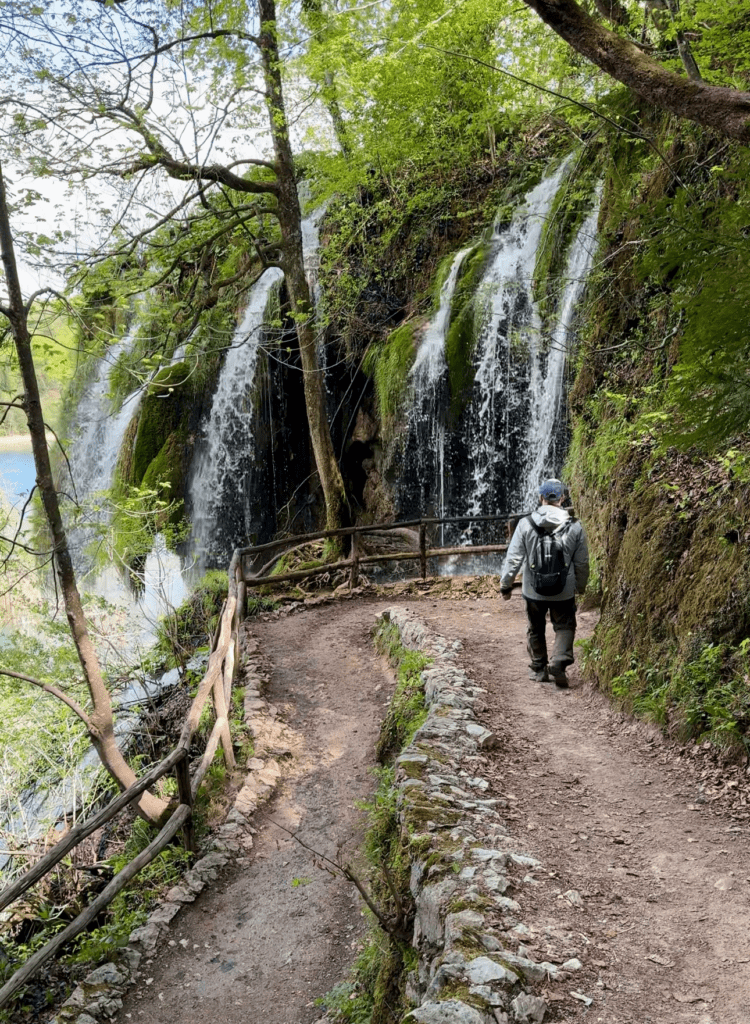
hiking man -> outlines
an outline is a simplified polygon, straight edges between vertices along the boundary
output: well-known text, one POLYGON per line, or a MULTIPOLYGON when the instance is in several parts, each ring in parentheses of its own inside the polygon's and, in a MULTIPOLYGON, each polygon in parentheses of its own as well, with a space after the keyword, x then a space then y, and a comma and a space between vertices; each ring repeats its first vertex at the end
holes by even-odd
POLYGON ((566 667, 574 662, 573 645, 576 626, 575 592, 584 593, 589 574, 589 557, 585 532, 580 522, 572 518, 561 506, 565 491, 560 480, 548 479, 540 487, 540 506, 534 513, 520 520, 512 537, 501 578, 501 597, 510 600, 513 581, 522 564, 524 565, 522 595, 525 600, 528 621, 527 648, 531 660, 529 677, 540 682, 550 682, 550 675, 559 689, 567 689, 566 667), (545 633, 548 611, 555 635, 553 650, 549 660, 545 633))

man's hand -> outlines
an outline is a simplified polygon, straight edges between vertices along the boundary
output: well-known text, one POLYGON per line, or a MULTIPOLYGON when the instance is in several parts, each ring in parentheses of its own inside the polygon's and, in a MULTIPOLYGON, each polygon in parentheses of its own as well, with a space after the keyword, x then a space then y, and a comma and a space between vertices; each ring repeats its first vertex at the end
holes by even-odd
POLYGON ((501 597, 506 601, 510 600, 512 595, 512 588, 507 590, 501 590, 501 597))

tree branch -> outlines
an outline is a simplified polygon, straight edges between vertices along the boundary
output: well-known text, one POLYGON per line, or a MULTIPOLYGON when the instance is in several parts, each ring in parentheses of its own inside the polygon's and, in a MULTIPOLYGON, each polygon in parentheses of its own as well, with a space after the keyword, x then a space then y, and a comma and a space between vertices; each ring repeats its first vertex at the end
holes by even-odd
POLYGON ((6 676, 27 682, 56 697, 68 706, 79 718, 92 736, 99 736, 98 732, 90 718, 75 700, 53 685, 45 683, 30 676, 5 669, 0 668, 0 675, 6 676))
POLYGON ((725 87, 707 85, 704 81, 689 80, 665 68, 630 41, 620 36, 595 20, 574 0, 522 0, 558 35, 574 49, 612 77, 627 86, 644 100, 679 117, 688 119, 744 143, 750 142, 750 93, 725 87))

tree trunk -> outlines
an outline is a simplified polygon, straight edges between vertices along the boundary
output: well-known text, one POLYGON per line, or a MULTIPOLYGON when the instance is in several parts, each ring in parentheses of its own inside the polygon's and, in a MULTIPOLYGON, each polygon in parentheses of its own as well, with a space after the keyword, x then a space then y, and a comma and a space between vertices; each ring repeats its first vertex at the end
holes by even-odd
POLYGON ((675 115, 716 130, 728 137, 745 143, 750 142, 750 93, 729 88, 708 85, 702 81, 688 80, 666 69, 632 43, 608 29, 589 15, 573 0, 524 0, 552 29, 572 47, 612 77, 626 85, 646 101, 675 115))
MULTIPOLYGON (((24 389, 24 403, 36 470, 36 481, 53 541, 54 561, 71 633, 89 690, 92 702, 90 737, 97 753, 108 772, 123 790, 137 780, 116 744, 110 695, 104 682, 96 653, 88 633, 52 474, 44 422, 28 328, 28 311, 24 305, 17 270, 2 170, 0 165, 0 244, 9 297, 9 308, 3 310, 9 321, 17 352, 24 389)), ((157 822, 166 809, 166 803, 145 792, 139 800, 139 810, 147 820, 157 822)))
POLYGON ((267 104, 276 160, 278 188, 278 215, 283 247, 283 266, 300 348, 306 409, 314 456, 325 500, 327 529, 336 529, 343 525, 348 508, 344 484, 335 454, 327 416, 323 373, 319 364, 314 323, 314 309, 304 267, 300 208, 283 96, 276 32, 275 0, 259 0, 261 30, 259 39, 264 72, 267 104))
POLYGON ((331 118, 337 140, 343 156, 347 161, 351 159, 352 152, 348 129, 339 104, 334 74, 329 70, 324 73, 325 88, 323 94, 324 102, 331 118))

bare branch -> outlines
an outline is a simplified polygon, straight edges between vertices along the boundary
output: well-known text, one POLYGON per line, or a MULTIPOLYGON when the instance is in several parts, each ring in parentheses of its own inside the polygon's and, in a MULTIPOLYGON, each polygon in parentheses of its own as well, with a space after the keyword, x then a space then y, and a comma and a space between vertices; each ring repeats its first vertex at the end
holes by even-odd
POLYGON ((27 675, 9 670, 0 668, 0 675, 6 676, 27 682, 56 697, 68 706, 80 719, 84 724, 91 735, 98 736, 98 731, 89 717, 76 701, 58 688, 27 675))

